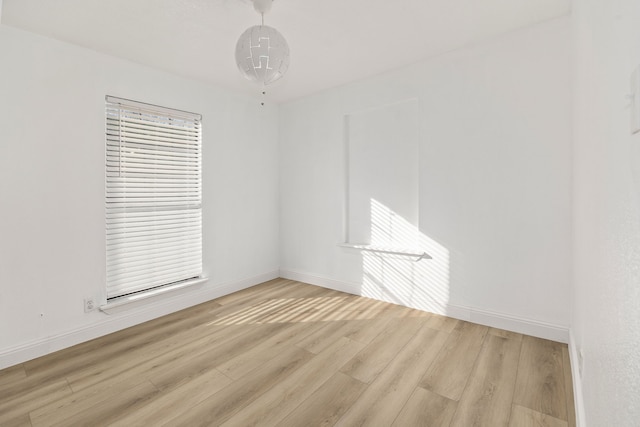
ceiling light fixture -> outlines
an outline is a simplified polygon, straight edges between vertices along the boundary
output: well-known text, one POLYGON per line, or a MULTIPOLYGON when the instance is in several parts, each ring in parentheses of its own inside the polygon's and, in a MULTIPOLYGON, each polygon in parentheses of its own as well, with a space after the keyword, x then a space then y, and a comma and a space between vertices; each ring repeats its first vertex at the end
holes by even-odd
POLYGON ((280 79, 287 71, 289 64, 289 47, 283 36, 274 28, 264 25, 264 14, 270 10, 273 0, 252 0, 255 10, 262 15, 262 24, 248 28, 240 37, 236 46, 235 57, 239 70, 245 78, 263 85, 268 85, 280 79))

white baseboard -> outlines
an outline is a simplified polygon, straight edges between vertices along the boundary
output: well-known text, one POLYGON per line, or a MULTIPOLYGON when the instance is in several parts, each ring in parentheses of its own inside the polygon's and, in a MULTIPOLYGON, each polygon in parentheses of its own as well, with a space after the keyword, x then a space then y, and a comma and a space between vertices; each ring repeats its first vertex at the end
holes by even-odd
POLYGON ((568 343, 569 335, 569 329, 565 327, 541 321, 519 317, 508 314, 494 312, 471 307, 467 308, 470 315, 468 321, 475 323, 511 331, 527 335, 563 343, 568 343))
POLYGON ((578 350, 572 330, 569 330, 569 341, 568 345, 569 353, 572 375, 574 395, 574 402, 576 414, 576 427, 586 427, 586 421, 584 401, 582 390, 583 390, 582 383, 582 376, 579 369, 579 361, 578 350))
MULTIPOLYGON (((569 331, 567 327, 552 324, 531 319, 522 318, 508 314, 495 312, 478 308, 447 304, 442 310, 438 310, 436 314, 441 314, 458 319, 511 331, 564 343, 569 343, 569 331)), ((280 277, 311 284, 356 295, 361 295, 361 286, 356 283, 343 282, 315 275, 289 270, 280 270, 280 277)), ((421 307, 413 306, 413 308, 430 311, 427 307, 421 307)))
POLYGON ((279 277, 279 271, 276 270, 259 275, 247 278, 234 282, 197 289, 151 302, 143 308, 139 307, 135 310, 127 311, 111 315, 104 315, 96 323, 48 337, 25 343, 18 346, 0 351, 0 369, 8 367, 105 335, 211 300, 279 277))
POLYGON ((360 285, 355 283, 342 282, 327 278, 298 272, 289 270, 280 270, 280 277, 286 279, 293 280, 314 285, 355 295, 360 295, 360 285))

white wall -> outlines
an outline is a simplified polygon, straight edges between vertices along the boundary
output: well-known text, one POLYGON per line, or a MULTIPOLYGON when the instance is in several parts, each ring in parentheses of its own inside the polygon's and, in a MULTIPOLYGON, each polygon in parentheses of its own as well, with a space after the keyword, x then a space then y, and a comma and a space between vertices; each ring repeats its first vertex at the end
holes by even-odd
POLYGON ((574 376, 577 383, 576 394, 582 397, 579 402, 579 413, 588 426, 636 426, 640 418, 640 134, 630 135, 630 102, 625 96, 630 93, 630 73, 640 62, 640 3, 636 0, 621 0, 614 2, 591 0, 575 0, 573 7, 573 29, 575 58, 574 77, 575 84, 574 97, 574 211, 575 283, 573 291, 572 347, 574 361, 579 360, 578 353, 582 352, 583 361, 582 376, 575 371, 574 376))
POLYGON ((530 27, 393 72, 282 105, 280 113, 281 274, 378 298, 485 323, 490 323, 560 340, 568 339, 571 269, 571 166, 570 21, 565 18, 530 27), (413 98, 418 98, 420 123, 420 202, 419 229, 424 248, 434 256, 433 261, 388 261, 337 246, 342 240, 345 169, 344 115, 413 98))
POLYGON ((276 276, 278 268, 278 243, 277 106, 261 106, 257 100, 179 78, 128 62, 5 26, 0 26, 0 283, 0 367, 102 334, 276 276), (107 94, 203 114, 203 194, 204 266, 209 282, 185 296, 137 312, 108 316, 100 312, 83 313, 83 298, 104 296, 105 256, 104 210, 104 98, 107 94))

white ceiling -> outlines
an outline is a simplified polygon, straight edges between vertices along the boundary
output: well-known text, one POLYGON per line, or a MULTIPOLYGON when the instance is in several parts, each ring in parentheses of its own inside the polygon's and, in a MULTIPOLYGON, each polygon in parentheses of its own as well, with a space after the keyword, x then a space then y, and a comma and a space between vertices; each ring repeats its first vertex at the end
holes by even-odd
MULTIPOLYGON (((268 97, 275 102, 283 102, 389 70, 505 32, 570 13, 570 0, 276 0, 264 23, 278 29, 289 42, 291 53, 291 62, 287 75, 268 89, 268 97)), ((247 0, 2 0, 1 23, 38 33, 183 76, 245 92, 256 93, 259 89, 240 77, 234 61, 235 44, 240 34, 249 26, 259 24, 259 16, 247 0)))

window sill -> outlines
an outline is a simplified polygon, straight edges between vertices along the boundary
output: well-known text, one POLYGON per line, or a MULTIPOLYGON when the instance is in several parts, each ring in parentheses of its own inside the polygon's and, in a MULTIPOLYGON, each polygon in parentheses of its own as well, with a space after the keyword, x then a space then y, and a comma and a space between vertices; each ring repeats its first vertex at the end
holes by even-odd
POLYGON ((200 277, 171 285, 165 286, 147 291, 141 292, 133 295, 120 297, 114 299, 99 307, 100 311, 109 314, 113 314, 128 310, 139 306, 146 305, 150 302, 157 300, 165 299, 170 296, 175 296, 184 293, 188 288, 205 283, 209 279, 206 277, 200 277))
POLYGON ((433 259, 430 255, 423 251, 417 250, 410 250, 394 248, 383 247, 361 244, 342 243, 337 246, 346 248, 355 249, 362 251, 377 253, 381 254, 414 257, 418 258, 414 261, 419 261, 423 259, 433 259))

